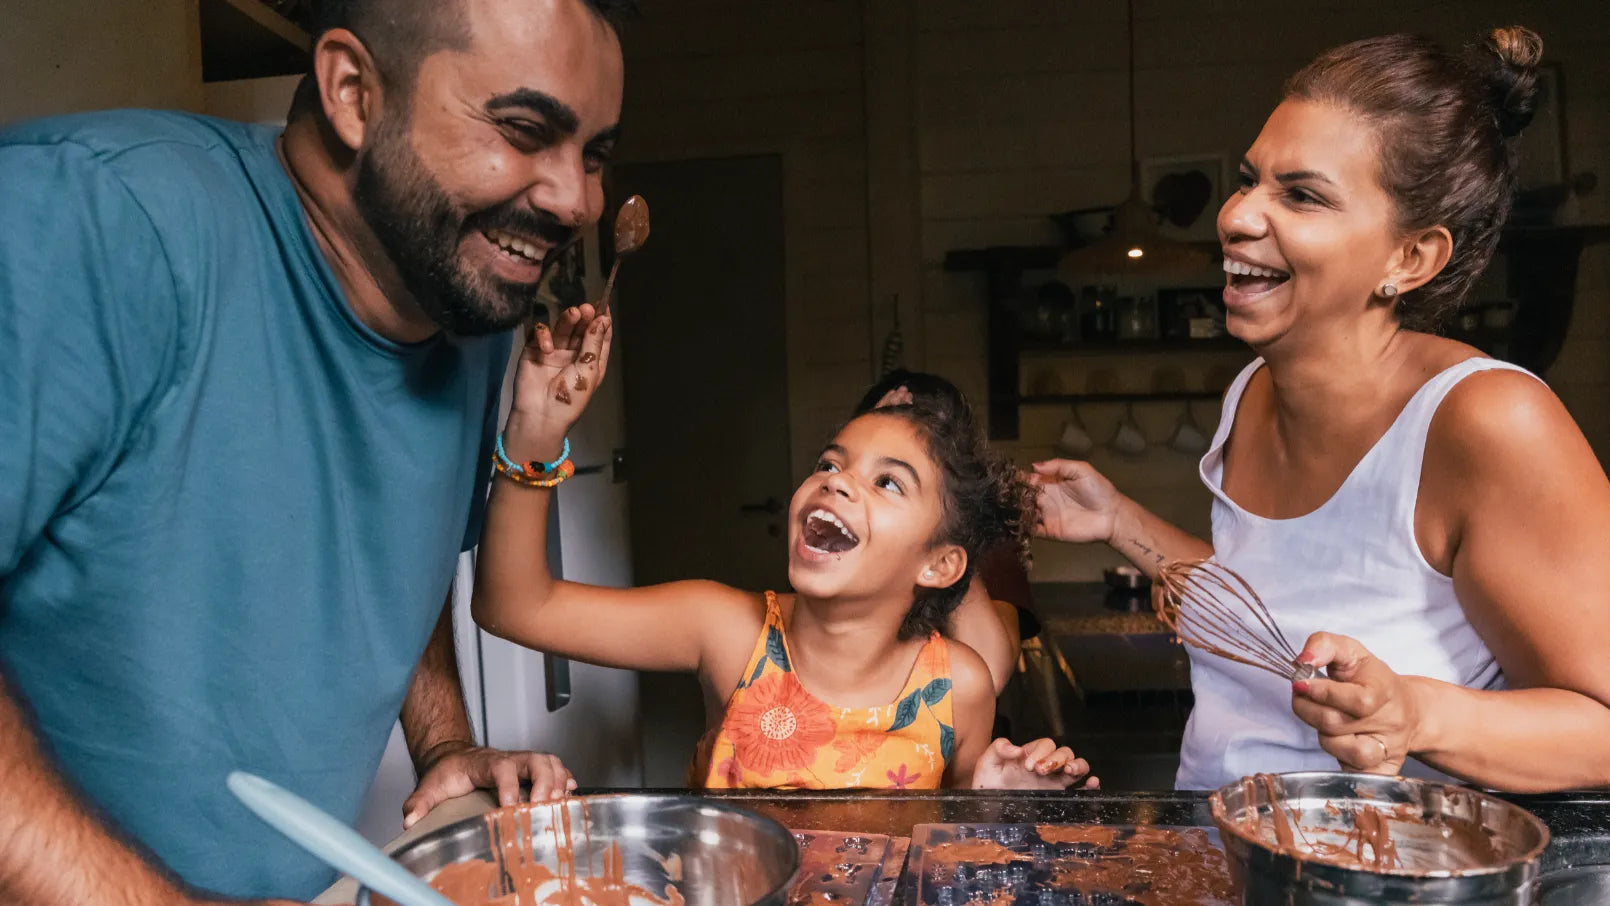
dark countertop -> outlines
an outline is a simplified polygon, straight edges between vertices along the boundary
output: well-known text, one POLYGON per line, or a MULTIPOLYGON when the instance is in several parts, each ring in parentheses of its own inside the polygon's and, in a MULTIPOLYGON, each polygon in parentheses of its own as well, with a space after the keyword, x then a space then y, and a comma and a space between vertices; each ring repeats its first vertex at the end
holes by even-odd
POLYGON ((1129 610, 1116 609, 1107 603, 1113 591, 1103 582, 1047 582, 1031 584, 1035 616, 1042 622, 1043 634, 1052 640, 1069 663, 1082 688, 1088 692, 1151 690, 1180 690, 1189 689, 1189 659, 1181 646, 1174 642, 1167 628, 1151 615, 1149 589, 1126 593, 1129 610))
MULTIPOLYGON (((697 794, 687 790, 583 789, 577 795, 650 792, 703 796, 726 801, 768 816, 795 830, 821 830, 909 836, 914 826, 931 823, 1091 823, 1210 826, 1206 793, 1100 791, 1064 793, 981 791, 830 791, 826 792, 724 791, 697 794)), ((1503 796, 1533 812, 1550 827, 1552 840, 1541 867, 1544 873, 1575 865, 1610 865, 1610 790, 1532 796, 1503 796)), ((482 814, 497 806, 489 792, 478 790, 440 805, 415 826, 383 847, 390 854, 452 822, 482 814)), ((358 890, 351 878, 342 878, 314 902, 321 904, 351 904, 358 890)))
MULTIPOLYGON (((770 791, 722 791, 703 794, 764 814, 795 830, 827 830, 909 836, 913 826, 930 823, 1089 823, 1212 826, 1206 792, 1104 792, 1046 793, 979 791, 891 792, 875 791, 788 792, 770 791)), ((1542 867, 1545 872, 1571 865, 1610 864, 1610 792, 1592 791, 1532 796, 1506 795, 1502 797, 1531 811, 1549 826, 1553 838, 1542 867)))
POLYGON ((1058 635, 1119 633, 1142 635, 1152 634, 1167 635, 1169 630, 1151 615, 1149 588, 1132 591, 1116 592, 1103 582, 1037 582, 1030 585, 1035 615, 1050 629, 1058 635), (1124 603, 1127 609, 1109 605, 1109 597, 1114 604, 1124 603))

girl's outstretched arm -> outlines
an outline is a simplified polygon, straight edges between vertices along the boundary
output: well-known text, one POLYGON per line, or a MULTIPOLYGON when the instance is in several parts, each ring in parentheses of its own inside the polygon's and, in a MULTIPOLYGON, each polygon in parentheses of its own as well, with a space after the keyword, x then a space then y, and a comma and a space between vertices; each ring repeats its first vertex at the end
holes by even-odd
MULTIPOLYGON (((490 633, 529 647, 599 665, 641 670, 708 671, 721 652, 747 652, 764 616, 757 597, 713 582, 689 581, 636 589, 616 589, 555 580, 546 561, 546 529, 552 490, 518 483, 501 475, 494 478, 479 550, 472 608, 476 621, 490 633)), ((567 434, 604 378, 612 334, 611 320, 585 305, 562 312, 552 330, 541 324, 533 331, 518 366, 513 407, 504 434, 504 452, 512 463, 551 463, 561 455, 567 434)), ((542 465, 524 471, 540 476, 542 465)))

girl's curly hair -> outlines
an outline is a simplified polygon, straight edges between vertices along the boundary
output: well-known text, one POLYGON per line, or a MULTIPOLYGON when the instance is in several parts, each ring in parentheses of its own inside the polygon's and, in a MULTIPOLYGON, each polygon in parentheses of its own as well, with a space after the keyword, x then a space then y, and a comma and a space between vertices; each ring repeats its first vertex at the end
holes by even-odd
POLYGON ((901 626, 900 639, 906 640, 942 630, 950 613, 959 605, 985 552, 1007 544, 1014 545, 1024 566, 1029 564, 1030 541, 1037 518, 1037 492, 1009 461, 990 450, 963 394, 949 381, 936 375, 897 369, 865 393, 854 414, 858 417, 871 412, 901 418, 918 429, 942 478, 942 519, 931 543, 959 545, 967 554, 967 566, 956 582, 945 588, 916 587, 914 602, 901 626), (879 406, 888 393, 903 388, 911 395, 911 402, 879 406))

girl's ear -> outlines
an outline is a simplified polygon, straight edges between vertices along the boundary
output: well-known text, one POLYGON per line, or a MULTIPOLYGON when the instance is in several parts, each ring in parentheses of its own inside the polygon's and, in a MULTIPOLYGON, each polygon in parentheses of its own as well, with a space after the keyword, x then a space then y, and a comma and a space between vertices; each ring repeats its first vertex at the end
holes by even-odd
POLYGON ((916 584, 921 587, 938 588, 947 588, 955 584, 965 572, 968 560, 965 550, 957 545, 943 545, 934 549, 919 571, 916 584))

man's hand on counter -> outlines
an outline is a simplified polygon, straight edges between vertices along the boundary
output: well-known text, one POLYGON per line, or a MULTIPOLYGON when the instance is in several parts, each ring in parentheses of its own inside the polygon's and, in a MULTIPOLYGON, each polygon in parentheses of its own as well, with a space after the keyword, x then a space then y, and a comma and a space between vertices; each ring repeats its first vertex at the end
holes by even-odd
POLYGON ((512 805, 521 801, 522 782, 530 785, 530 801, 540 801, 559 797, 576 788, 576 782, 556 755, 529 751, 508 751, 465 744, 456 744, 439 752, 433 752, 415 791, 404 804, 404 829, 411 827, 442 802, 468 794, 478 788, 495 789, 500 805, 512 805))

